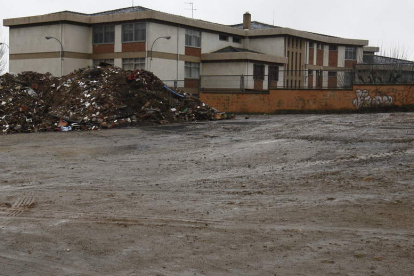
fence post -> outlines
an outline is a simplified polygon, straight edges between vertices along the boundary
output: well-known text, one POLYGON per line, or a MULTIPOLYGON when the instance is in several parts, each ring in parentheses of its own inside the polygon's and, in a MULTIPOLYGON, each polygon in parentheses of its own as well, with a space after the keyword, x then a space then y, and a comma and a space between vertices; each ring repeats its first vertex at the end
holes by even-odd
POLYGON ((244 84, 244 76, 242 73, 240 80, 240 88, 243 93, 245 91, 244 84))
POLYGON ((267 86, 267 90, 270 91, 271 85, 270 75, 268 75, 267 78, 268 85, 267 86))
POLYGON ((174 89, 177 89, 178 87, 178 80, 174 80, 174 89))

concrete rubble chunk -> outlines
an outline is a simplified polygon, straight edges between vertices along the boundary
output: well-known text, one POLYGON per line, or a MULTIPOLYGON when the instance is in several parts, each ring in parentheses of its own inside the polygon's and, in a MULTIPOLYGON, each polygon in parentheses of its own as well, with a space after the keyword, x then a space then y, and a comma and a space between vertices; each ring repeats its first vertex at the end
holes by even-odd
POLYGON ((165 88, 163 82, 152 73, 144 70, 137 70, 131 73, 118 68, 109 66, 103 67, 96 67, 77 70, 61 78, 57 78, 48 73, 44 74, 32 72, 24 72, 18 75, 7 74, 0 77, 0 133, 5 134, 18 132, 67 131, 68 127, 72 130, 95 130, 105 128, 130 127, 142 125, 151 125, 178 122, 189 122, 205 120, 217 120, 234 118, 231 114, 221 113, 184 92, 165 88))

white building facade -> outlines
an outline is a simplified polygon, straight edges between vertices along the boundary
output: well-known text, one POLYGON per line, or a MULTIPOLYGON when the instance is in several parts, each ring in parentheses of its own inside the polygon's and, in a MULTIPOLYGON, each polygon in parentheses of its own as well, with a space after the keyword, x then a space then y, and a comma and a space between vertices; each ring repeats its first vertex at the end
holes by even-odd
POLYGON ((369 45, 367 40, 345 39, 278 27, 251 21, 250 13, 244 15, 243 24, 228 26, 173 15, 151 10, 141 7, 134 7, 88 15, 71 12, 66 12, 37 16, 4 20, 4 25, 10 27, 10 71, 17 73, 25 71, 49 72, 56 76, 65 75, 77 69, 95 65, 103 61, 128 70, 141 69, 152 71, 169 85, 175 84, 186 89, 189 93, 197 94, 200 89, 243 89, 260 91, 276 87, 296 88, 301 87, 314 88, 318 86, 328 86, 330 77, 332 83, 339 78, 342 69, 351 68, 363 60, 363 47, 369 45), (338 71, 335 75, 323 70, 338 71), (54 37, 49 40, 44 37, 54 37))

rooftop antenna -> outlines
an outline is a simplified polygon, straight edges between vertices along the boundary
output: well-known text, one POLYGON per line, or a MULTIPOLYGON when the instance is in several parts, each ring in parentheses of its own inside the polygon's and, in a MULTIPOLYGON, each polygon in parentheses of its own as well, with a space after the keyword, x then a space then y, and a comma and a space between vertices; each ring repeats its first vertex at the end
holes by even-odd
POLYGON ((273 27, 275 24, 275 12, 273 9, 273 27))
POLYGON ((191 9, 185 9, 187 10, 191 10, 192 12, 192 18, 194 18, 194 11, 196 11, 196 9, 194 9, 194 3, 192 2, 185 2, 185 4, 187 4, 191 5, 191 9))
POLYGON ((132 7, 134 7, 134 0, 132 0, 132 7))

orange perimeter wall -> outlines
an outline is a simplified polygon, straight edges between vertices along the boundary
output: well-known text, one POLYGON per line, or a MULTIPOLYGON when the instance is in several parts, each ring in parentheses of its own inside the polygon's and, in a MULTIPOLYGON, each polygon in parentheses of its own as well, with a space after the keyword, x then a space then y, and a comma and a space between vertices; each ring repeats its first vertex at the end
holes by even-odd
POLYGON ((376 86, 372 85, 359 85, 350 90, 272 90, 267 93, 249 93, 200 93, 200 99, 204 102, 222 112, 241 113, 265 113, 270 114, 285 110, 345 110, 354 110, 366 107, 374 107, 392 105, 407 105, 414 104, 414 86, 398 85, 393 86, 389 85, 380 85, 376 86))

